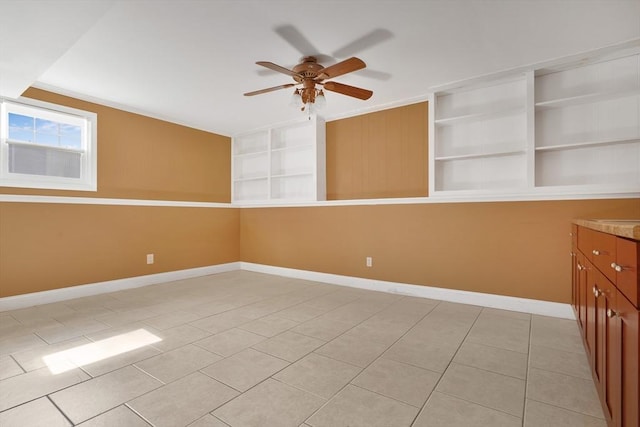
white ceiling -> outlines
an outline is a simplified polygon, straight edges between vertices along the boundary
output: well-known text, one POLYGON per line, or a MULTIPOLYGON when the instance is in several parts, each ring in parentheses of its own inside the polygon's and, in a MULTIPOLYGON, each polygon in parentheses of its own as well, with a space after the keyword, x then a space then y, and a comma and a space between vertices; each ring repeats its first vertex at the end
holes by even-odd
POLYGON ((434 86, 574 54, 640 37, 640 0, 341 0, 176 0, 118 1, 0 0, 0 96, 17 97, 30 85, 226 135, 292 120, 305 113, 288 106, 291 89, 245 98, 242 93, 291 82, 291 78, 255 65, 259 59, 292 68, 303 55, 320 54, 325 66, 353 55, 367 62, 367 69, 338 77, 335 81, 374 90, 373 98, 363 101, 328 92, 326 109, 320 113, 328 120, 424 97, 434 86))

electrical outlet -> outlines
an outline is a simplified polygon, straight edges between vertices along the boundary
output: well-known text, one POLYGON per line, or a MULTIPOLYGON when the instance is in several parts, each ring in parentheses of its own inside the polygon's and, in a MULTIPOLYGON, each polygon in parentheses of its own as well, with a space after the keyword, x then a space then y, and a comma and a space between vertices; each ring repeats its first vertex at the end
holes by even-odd
POLYGON ((366 267, 372 267, 372 257, 366 257, 366 267))
POLYGON ((154 254, 147 254, 146 256, 147 264, 154 264, 154 254))

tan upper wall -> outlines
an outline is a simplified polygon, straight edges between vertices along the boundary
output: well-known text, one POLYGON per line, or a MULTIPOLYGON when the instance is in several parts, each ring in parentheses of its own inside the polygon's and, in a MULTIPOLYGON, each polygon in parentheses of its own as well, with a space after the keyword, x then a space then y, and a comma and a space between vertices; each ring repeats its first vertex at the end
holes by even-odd
POLYGON ((92 192, 47 190, 0 187, 0 194, 26 194, 93 197, 211 202, 230 202, 230 149, 231 138, 88 102, 37 89, 31 87, 22 96, 97 113, 98 117, 98 192, 92 192))
POLYGON ((428 192, 428 171, 427 167, 428 137, 427 127, 428 119, 428 104, 424 102, 334 121, 326 123, 326 164, 327 196, 328 200, 405 197, 425 197, 428 192))
POLYGON ((382 280, 567 303, 570 302, 571 279, 570 272, 570 241, 571 221, 575 218, 640 218, 640 199, 635 199, 611 200, 469 203, 245 209, 240 212, 241 261, 382 280), (367 256, 373 257, 373 267, 367 268, 364 261, 367 256))

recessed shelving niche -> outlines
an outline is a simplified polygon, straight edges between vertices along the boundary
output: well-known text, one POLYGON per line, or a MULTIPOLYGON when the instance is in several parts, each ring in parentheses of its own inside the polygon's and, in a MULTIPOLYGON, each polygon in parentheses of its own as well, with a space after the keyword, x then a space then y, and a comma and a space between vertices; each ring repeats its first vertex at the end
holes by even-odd
POLYGON ((312 201, 325 199, 325 125, 323 119, 312 117, 294 123, 239 135, 233 138, 232 185, 232 202, 241 203, 279 201, 312 201))
POLYGON ((526 77, 522 75, 485 86, 468 88, 461 90, 436 93, 435 141, 433 153, 435 190, 440 192, 453 191, 498 189, 503 188, 522 187, 526 185, 526 77))
POLYGON ((538 72, 535 79, 536 139, 536 186, 546 187, 572 185, 613 186, 640 185, 640 55, 635 54, 573 68, 538 72))
POLYGON ((486 77, 434 92, 434 111, 431 128, 435 138, 430 145, 431 181, 430 195, 437 196, 507 193, 513 195, 556 193, 621 193, 640 192, 640 53, 640 40, 626 45, 624 50, 609 49, 590 55, 571 58, 512 73, 502 73, 499 78, 486 77))

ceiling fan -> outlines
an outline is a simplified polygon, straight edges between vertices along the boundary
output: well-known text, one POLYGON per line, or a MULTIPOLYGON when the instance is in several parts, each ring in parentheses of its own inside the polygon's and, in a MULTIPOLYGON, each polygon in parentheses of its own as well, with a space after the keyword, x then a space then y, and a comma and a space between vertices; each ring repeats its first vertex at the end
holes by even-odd
POLYGON ((368 99, 372 96, 373 92, 369 90, 356 87, 332 81, 325 81, 345 74, 365 68, 366 64, 359 58, 353 57, 329 66, 325 67, 318 63, 317 58, 313 56, 305 56, 302 61, 291 69, 280 66, 271 62, 263 61, 256 62, 256 64, 281 73, 291 76, 295 82, 250 92, 243 94, 247 97, 301 85, 303 86, 294 91, 294 97, 300 97, 303 111, 317 101, 324 101, 324 94, 323 89, 364 100, 368 99), (316 85, 320 86, 319 90, 316 85))

